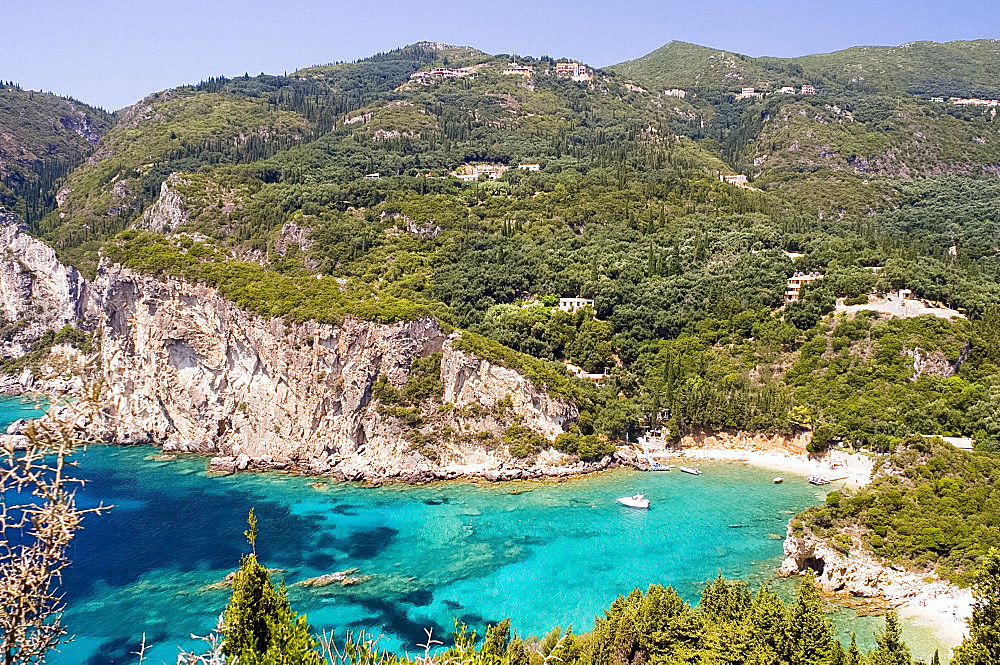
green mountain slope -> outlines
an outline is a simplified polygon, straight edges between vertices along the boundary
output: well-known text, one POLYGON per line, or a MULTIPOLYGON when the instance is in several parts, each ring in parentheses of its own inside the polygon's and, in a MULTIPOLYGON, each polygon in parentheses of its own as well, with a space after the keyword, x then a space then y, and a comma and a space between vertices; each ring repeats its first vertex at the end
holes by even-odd
POLYGON ((773 85, 781 70, 769 68, 754 58, 729 52, 678 41, 673 41, 658 49, 637 59, 615 65, 609 69, 624 78, 634 81, 651 90, 674 88, 708 90, 738 90, 743 86, 773 85))
POLYGON ((89 155, 113 122, 109 114, 74 100, 34 91, 25 91, 12 84, 0 84, 0 205, 16 212, 27 222, 34 223, 55 205, 53 184, 89 155))
POLYGON ((729 91, 734 83, 787 82, 794 75, 770 61, 738 58, 682 43, 664 47, 684 72, 663 85, 706 84, 684 100, 629 84, 619 68, 580 82, 557 76, 549 58, 518 58, 523 70, 509 72, 509 58, 425 42, 355 63, 312 67, 289 75, 216 79, 153 95, 121 115, 89 160, 66 178, 63 206, 45 218, 40 231, 70 260, 92 271, 102 255, 140 270, 211 283, 245 307, 262 314, 333 321, 348 315, 390 321, 430 315, 471 332, 462 343, 502 364, 516 366, 560 394, 572 394, 582 409, 578 433, 619 438, 660 423, 677 433, 705 428, 788 431, 808 425, 823 433, 816 446, 838 441, 885 450, 915 433, 974 434, 984 447, 1000 439, 988 387, 998 374, 992 360, 954 367, 962 345, 994 358, 980 325, 1000 299, 999 127, 990 113, 920 100, 899 92, 829 87, 816 96, 780 95, 737 102, 729 91), (963 309, 973 322, 830 320, 837 296, 865 301, 871 291, 893 288, 963 309), (826 275, 796 303, 785 304, 786 278, 802 269, 826 275), (913 369, 915 353, 936 353, 952 367, 929 376, 913 369), (610 374, 601 387, 569 378, 563 363, 610 374), (569 314, 553 307, 561 295, 593 298, 593 307, 569 314), (471 68, 469 73, 419 81, 410 75, 443 66, 471 68), (719 175, 736 170, 750 177, 749 189, 720 182, 719 175))
POLYGON ((1000 96, 1000 41, 996 40, 942 42, 916 42, 896 47, 856 47, 836 52, 795 58, 751 57, 680 42, 672 42, 640 58, 613 66, 610 70, 645 87, 658 90, 675 87, 708 91, 725 90, 737 92, 744 85, 767 89, 774 86, 812 84, 819 90, 830 92, 850 90, 931 96, 1000 96))
POLYGON ((806 56, 782 62, 800 67, 806 76, 813 77, 831 87, 840 87, 872 92, 906 93, 923 96, 1000 97, 1000 40, 939 42, 915 42, 896 47, 857 47, 827 54, 806 56))

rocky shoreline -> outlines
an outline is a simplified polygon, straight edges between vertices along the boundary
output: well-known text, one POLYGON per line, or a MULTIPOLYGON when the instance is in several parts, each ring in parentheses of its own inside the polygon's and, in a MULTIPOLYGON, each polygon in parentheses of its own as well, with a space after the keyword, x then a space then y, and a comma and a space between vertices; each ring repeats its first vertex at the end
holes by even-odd
POLYGON ((539 461, 532 465, 519 466, 507 464, 496 466, 473 465, 425 466, 409 469, 391 469, 384 471, 351 465, 338 466, 339 460, 331 460, 327 468, 319 468, 310 461, 284 460, 274 461, 258 458, 252 458, 244 454, 238 457, 228 456, 215 456, 210 459, 208 469, 210 473, 223 476, 245 471, 253 472, 276 471, 328 478, 338 481, 361 482, 371 485, 379 485, 389 483, 402 483, 416 485, 460 479, 476 479, 491 482, 568 479, 602 472, 626 464, 625 460, 617 454, 606 456, 599 461, 586 462, 581 460, 574 463, 560 462, 552 459, 552 454, 545 457, 550 461, 539 461))
POLYGON ((971 616, 973 598, 970 590, 962 589, 939 578, 933 572, 914 572, 886 564, 864 548, 858 536, 851 536, 851 546, 848 552, 839 551, 823 539, 807 531, 796 533, 790 521, 783 547, 785 558, 778 574, 785 577, 803 574, 811 570, 816 574, 816 583, 826 593, 840 599, 849 598, 860 599, 880 610, 891 608, 907 608, 913 613, 927 616, 942 628, 941 632, 948 635, 955 646, 967 632, 967 621, 971 616))

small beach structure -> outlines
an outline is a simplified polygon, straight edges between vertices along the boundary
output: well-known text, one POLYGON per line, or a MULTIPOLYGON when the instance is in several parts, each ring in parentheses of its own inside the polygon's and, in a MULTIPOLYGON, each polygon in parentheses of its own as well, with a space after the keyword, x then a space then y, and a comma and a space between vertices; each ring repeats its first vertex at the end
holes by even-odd
MULTIPOLYGON (((651 470, 664 471, 670 470, 673 465, 662 465, 654 462, 647 446, 647 437, 643 436, 638 437, 638 441, 642 447, 647 461, 651 470)), ((655 438, 658 432, 654 431, 650 431, 651 438, 655 438)), ((658 438, 662 441, 662 435, 658 438)))

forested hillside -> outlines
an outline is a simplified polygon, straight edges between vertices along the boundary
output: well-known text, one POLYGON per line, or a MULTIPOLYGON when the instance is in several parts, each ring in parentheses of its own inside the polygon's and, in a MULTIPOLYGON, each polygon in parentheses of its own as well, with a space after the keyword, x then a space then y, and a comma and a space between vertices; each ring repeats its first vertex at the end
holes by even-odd
POLYGON ((923 94, 952 71, 963 91, 995 89, 995 41, 853 50, 790 61, 748 58, 675 42, 638 61, 573 77, 557 75, 557 60, 488 55, 472 49, 422 43, 354 63, 310 67, 287 76, 216 78, 150 96, 123 112, 88 160, 59 183, 61 205, 36 226, 65 259, 92 273, 102 256, 147 272, 174 274, 215 285, 243 306, 263 314, 330 321, 349 315, 388 321, 431 315, 468 332, 461 343, 578 402, 582 415, 569 434, 620 439, 663 424, 675 437, 692 428, 813 429, 815 449, 837 442, 887 451, 911 434, 968 435, 985 447, 997 446, 1000 422, 993 414, 998 380, 995 306, 1000 300, 1000 127, 990 109, 929 101, 923 94), (831 315, 838 296, 856 304, 895 288, 960 309, 968 319, 893 319, 873 313, 831 315), (736 99, 741 85, 816 85, 816 95, 770 93, 760 98, 736 99), (801 270, 825 275, 786 305, 786 279, 801 270), (558 298, 582 296, 595 302, 576 312, 559 311, 558 298), (589 373, 608 373, 599 385, 569 376, 567 362, 589 373), (873 72, 866 86, 843 78, 854 65, 873 72), (747 174, 747 187, 720 182, 720 174, 747 174), (684 99, 663 90, 667 85, 687 87, 684 99))
POLYGON ((0 81, 0 206, 18 214, 27 223, 36 223, 56 206, 56 184, 89 155, 113 122, 112 117, 103 111, 74 100, 40 92, 23 90, 14 83, 0 81))

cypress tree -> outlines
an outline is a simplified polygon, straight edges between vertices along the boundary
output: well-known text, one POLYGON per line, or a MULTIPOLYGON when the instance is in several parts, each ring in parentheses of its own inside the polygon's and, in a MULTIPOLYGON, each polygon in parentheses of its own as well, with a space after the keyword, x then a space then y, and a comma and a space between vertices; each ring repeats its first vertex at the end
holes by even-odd
POLYGON ((852 632, 851 643, 845 655, 844 661, 844 665, 864 665, 865 661, 864 655, 861 652, 857 645, 855 636, 852 632))
POLYGON ((884 630, 876 635, 877 646, 869 656, 870 665, 911 665, 910 651, 900 637, 900 626, 897 612, 893 610, 886 615, 886 624, 884 630))
POLYGON ((986 665, 1000 662, 1000 551, 994 548, 990 551, 977 572, 973 589, 974 603, 972 616, 969 622, 969 635, 956 650, 952 661, 953 665, 986 665))
POLYGON ((317 665, 320 661, 316 650, 318 643, 310 634, 305 615, 299 617, 291 610, 283 580, 277 590, 270 580, 267 569, 258 562, 255 552, 257 526, 255 514, 251 508, 248 518, 249 529, 244 532, 251 546, 251 553, 244 556, 233 582, 233 593, 223 615, 223 654, 238 665, 317 665))

